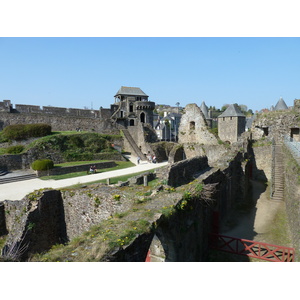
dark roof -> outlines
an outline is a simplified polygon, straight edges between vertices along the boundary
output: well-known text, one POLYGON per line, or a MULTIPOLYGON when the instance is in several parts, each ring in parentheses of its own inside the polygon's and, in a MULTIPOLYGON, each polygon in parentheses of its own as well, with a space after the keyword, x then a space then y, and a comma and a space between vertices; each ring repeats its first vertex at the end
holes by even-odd
POLYGON ((142 96, 147 96, 147 97, 149 96, 145 94, 140 88, 136 87, 129 87, 121 86, 121 87, 116 94, 115 97, 118 95, 125 95, 142 96))
POLYGON ((282 96, 277 103, 274 110, 276 111, 281 110, 287 110, 288 108, 285 102, 282 98, 282 96))
POLYGON ((230 104, 226 110, 220 115, 217 117, 237 117, 242 116, 240 117, 245 117, 245 116, 240 110, 236 104, 230 104))
POLYGON ((206 119, 208 118, 208 108, 205 103, 204 101, 203 101, 200 107, 200 108, 206 119))

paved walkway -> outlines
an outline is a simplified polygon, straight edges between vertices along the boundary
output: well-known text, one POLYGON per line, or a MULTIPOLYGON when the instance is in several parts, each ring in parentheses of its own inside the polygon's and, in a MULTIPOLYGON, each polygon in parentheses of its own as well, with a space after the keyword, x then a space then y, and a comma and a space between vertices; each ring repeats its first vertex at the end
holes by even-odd
MULTIPOLYGON (((101 173, 87 175, 73 178, 58 180, 42 180, 37 178, 24 181, 9 183, 0 185, 0 201, 7 200, 20 200, 26 196, 27 194, 32 192, 35 190, 43 188, 61 188, 71 186, 77 184, 82 184, 99 180, 121 176, 145 171, 152 169, 157 168, 164 166, 168 164, 167 162, 159 163, 154 164, 146 162, 141 162, 140 164, 132 167, 118 170, 101 173)), ((136 163, 136 158, 130 159, 133 163, 136 163)))

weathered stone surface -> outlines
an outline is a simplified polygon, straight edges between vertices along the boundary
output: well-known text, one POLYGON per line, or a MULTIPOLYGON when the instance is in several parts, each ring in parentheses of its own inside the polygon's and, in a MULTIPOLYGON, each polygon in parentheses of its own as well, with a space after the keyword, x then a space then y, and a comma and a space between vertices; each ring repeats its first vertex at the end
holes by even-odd
POLYGON ((51 190, 50 191, 40 192, 38 191, 29 195, 21 201, 4 201, 5 209, 5 215, 7 222, 7 226, 9 233, 3 252, 5 254, 13 247, 19 246, 23 251, 16 256, 21 260, 27 259, 29 254, 49 250, 53 245, 67 241, 64 212, 62 199, 59 191, 51 190))
POLYGON ((185 184, 193 180, 193 179, 198 173, 202 172, 208 168, 208 162, 207 157, 203 156, 205 157, 194 157, 194 158, 178 162, 171 165, 169 169, 168 181, 168 185, 173 186, 177 186, 185 184))
POLYGON ((300 112, 293 110, 289 110, 285 111, 275 111, 264 113, 258 114, 256 118, 252 124, 251 130, 253 130, 255 134, 252 139, 257 139, 262 135, 270 139, 274 138, 276 142, 277 141, 282 141, 285 136, 290 136, 294 138, 299 140, 299 128, 300 112), (297 134, 293 133, 292 129, 297 129, 297 134))
POLYGON ((193 143, 191 144, 200 143, 198 144, 212 145, 210 144, 217 145, 218 143, 217 138, 213 134, 208 131, 208 127, 204 116, 199 107, 195 104, 188 104, 185 108, 185 112, 182 116, 180 123, 179 129, 178 142, 181 144, 186 144, 193 143))

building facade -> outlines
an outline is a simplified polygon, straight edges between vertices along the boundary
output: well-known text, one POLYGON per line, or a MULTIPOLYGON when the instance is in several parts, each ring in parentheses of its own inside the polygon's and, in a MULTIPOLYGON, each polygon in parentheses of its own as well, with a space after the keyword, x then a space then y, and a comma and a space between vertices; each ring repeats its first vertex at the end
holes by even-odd
POLYGON ((236 104, 232 104, 228 106, 228 107, 218 118, 218 135, 221 140, 225 142, 229 142, 232 143, 237 142, 240 135, 245 131, 246 119, 245 115, 242 113, 236 104))
POLYGON ((126 127, 131 126, 135 126, 141 123, 144 124, 150 124, 153 128, 153 111, 155 108, 155 103, 148 100, 149 96, 144 93, 140 88, 136 87, 126 87, 122 86, 115 95, 115 103, 111 107, 111 119, 115 122, 126 127))

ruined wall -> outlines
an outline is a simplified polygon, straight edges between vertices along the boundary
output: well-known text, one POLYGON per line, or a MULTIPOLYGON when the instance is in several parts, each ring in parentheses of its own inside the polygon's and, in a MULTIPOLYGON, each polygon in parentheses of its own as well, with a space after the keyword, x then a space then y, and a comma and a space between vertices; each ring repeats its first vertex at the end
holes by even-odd
POLYGON ((186 157, 187 158, 191 158, 197 156, 207 156, 209 165, 213 165, 221 159, 222 159, 227 152, 227 150, 225 146, 221 144, 215 145, 209 145, 193 143, 188 143, 190 144, 184 144, 184 150, 186 157))
POLYGON ((261 144, 263 145, 258 145, 253 147, 252 150, 253 151, 251 155, 255 164, 253 167, 253 178, 257 180, 264 181, 271 181, 272 169, 272 145, 270 144, 261 144))
POLYGON ((179 127, 178 142, 181 144, 186 144, 193 143, 191 144, 200 143, 198 144, 212 145, 210 144, 217 145, 218 143, 217 138, 213 134, 209 132, 207 124, 204 116, 200 108, 195 104, 188 104, 185 108, 185 113, 182 115, 179 127))
POLYGON ((175 187, 180 185, 185 184, 191 181, 195 178, 196 174, 202 172, 208 168, 208 164, 207 157, 203 156, 202 158, 200 156, 185 160, 172 164, 169 168, 167 180, 168 181, 168 185, 173 186, 175 187))
MULTIPOLYGON (((293 110, 288 110, 286 111, 275 111, 264 113, 258 114, 255 120, 253 121, 251 129, 256 132, 255 128, 264 129, 266 133, 264 135, 270 139, 274 138, 277 141, 282 141, 285 135, 290 136, 291 134, 291 128, 298 128, 299 130, 300 125, 299 120, 300 122, 300 112, 293 110)), ((254 140, 257 137, 253 136, 254 140)))
POLYGON ((8 230, 9 234, 7 238, 6 244, 3 250, 3 255, 9 252, 10 249, 17 246, 24 250, 19 253, 18 259, 23 260, 27 259, 29 254, 49 250, 53 245, 66 242, 67 240, 65 228, 65 220, 62 200, 60 192, 55 190, 43 193, 31 194, 21 201, 4 201, 6 226, 8 230))
MULTIPOLYGON (((112 250, 103 260, 108 261, 144 261, 152 238, 155 233, 164 247, 165 261, 207 261, 209 233, 217 230, 219 222, 223 220, 234 204, 244 201, 246 189, 246 181, 242 165, 242 154, 232 155, 229 163, 224 168, 211 169, 206 173, 201 172, 207 165, 207 158, 196 158, 175 164, 169 168, 165 167, 165 172, 170 173, 170 177, 177 184, 181 184, 182 191, 172 192, 161 186, 154 192, 154 197, 146 202, 144 208, 147 213, 153 209, 149 231, 137 236, 135 240, 129 245, 112 250), (200 186, 204 183, 203 191, 210 191, 210 193, 196 194, 186 193, 193 187, 201 193, 200 186), (161 212, 165 207, 169 207, 171 203, 174 208, 171 214, 161 212), (192 184, 184 185, 180 178, 180 174, 184 174, 184 180, 193 180, 192 184), (189 170, 185 167, 190 163, 189 170)), ((37 191, 30 194, 21 201, 4 201, 6 227, 9 232, 8 244, 15 241, 31 241, 27 252, 43 251, 48 249, 53 244, 64 242, 82 234, 92 226, 100 223, 116 213, 129 212, 134 221, 140 216, 131 210, 135 200, 132 196, 133 187, 127 189, 103 185, 71 189, 37 191)), ((129 214, 125 219, 129 218, 129 214)))

